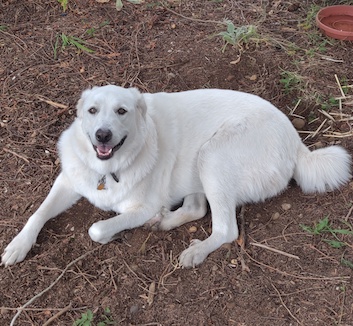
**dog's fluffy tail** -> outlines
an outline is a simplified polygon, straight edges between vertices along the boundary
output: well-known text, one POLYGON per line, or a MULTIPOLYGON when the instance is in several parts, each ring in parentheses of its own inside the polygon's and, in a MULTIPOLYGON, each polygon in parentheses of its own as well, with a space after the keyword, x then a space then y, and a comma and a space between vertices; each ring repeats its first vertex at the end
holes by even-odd
POLYGON ((294 173, 294 178, 305 193, 331 191, 348 182, 351 177, 351 157, 346 150, 339 146, 331 146, 315 150, 311 152, 303 143, 298 152, 298 157, 294 173))

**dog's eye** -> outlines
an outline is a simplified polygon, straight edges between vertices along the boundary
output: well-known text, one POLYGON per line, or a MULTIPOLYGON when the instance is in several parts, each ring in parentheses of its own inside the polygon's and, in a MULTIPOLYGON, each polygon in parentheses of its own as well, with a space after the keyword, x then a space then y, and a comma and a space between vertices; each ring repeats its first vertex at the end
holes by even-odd
POLYGON ((127 110, 123 108, 119 108, 116 112, 120 115, 124 115, 127 111, 127 110))
POLYGON ((97 109, 94 107, 92 107, 87 111, 91 114, 96 114, 97 113, 97 109))

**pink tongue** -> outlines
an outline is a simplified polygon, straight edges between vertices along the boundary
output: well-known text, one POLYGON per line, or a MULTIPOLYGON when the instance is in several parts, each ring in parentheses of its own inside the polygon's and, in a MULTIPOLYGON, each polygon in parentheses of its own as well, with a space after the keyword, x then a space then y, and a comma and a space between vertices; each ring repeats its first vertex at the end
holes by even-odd
POLYGON ((104 145, 101 145, 97 146, 97 151, 100 156, 106 156, 110 154, 112 150, 113 149, 109 146, 104 145))

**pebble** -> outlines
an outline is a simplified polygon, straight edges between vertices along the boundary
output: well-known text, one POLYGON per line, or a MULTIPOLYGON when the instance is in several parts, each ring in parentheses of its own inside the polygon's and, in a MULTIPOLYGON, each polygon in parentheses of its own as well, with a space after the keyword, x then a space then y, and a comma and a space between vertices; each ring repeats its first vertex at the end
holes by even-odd
POLYGON ((231 259, 231 264, 236 265, 238 264, 238 260, 236 259, 231 259))
POLYGON ((197 227, 196 226, 192 226, 189 228, 189 232, 192 233, 198 232, 197 231, 197 227))
POLYGON ((299 130, 303 129, 306 123, 304 119, 298 118, 294 118, 292 121, 293 126, 298 130, 299 130))
POLYGON ((291 204, 287 203, 283 203, 281 206, 284 211, 289 211, 287 210, 291 209, 291 204))
POLYGON ((272 220, 278 220, 280 216, 280 213, 279 212, 275 212, 272 216, 272 220))

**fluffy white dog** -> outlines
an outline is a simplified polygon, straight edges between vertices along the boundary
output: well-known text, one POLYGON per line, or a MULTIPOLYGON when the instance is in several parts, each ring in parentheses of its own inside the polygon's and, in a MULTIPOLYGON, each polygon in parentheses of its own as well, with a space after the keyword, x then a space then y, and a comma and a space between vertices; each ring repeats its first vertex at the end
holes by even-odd
POLYGON ((112 85, 85 90, 77 106, 77 117, 70 127, 62 134, 58 144, 62 169, 49 194, 37 211, 31 216, 22 230, 5 249, 2 255, 2 263, 6 266, 22 261, 35 242, 40 231, 46 222, 72 206, 79 198, 84 197, 101 209, 114 211, 118 214, 112 218, 94 223, 88 231, 93 241, 105 244, 114 239, 119 232, 144 225, 146 222, 164 231, 203 217, 206 213, 208 200, 212 215, 212 234, 204 241, 196 240, 180 254, 180 264, 184 267, 193 267, 203 262, 208 255, 225 243, 233 242, 238 236, 235 206, 250 202, 257 202, 276 195, 285 189, 290 179, 294 178, 304 192, 322 192, 335 189, 349 180, 351 157, 343 148, 336 146, 311 151, 304 145, 288 118, 270 103, 254 95, 228 90, 207 89, 175 93, 142 94, 134 88, 126 89, 112 85), (182 207, 170 212, 171 207, 183 201, 182 207))

